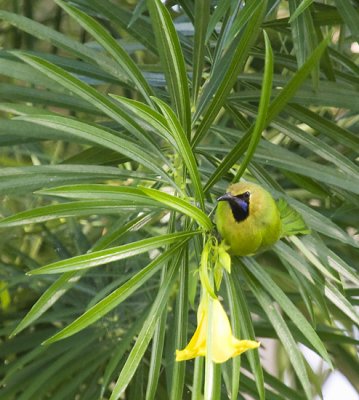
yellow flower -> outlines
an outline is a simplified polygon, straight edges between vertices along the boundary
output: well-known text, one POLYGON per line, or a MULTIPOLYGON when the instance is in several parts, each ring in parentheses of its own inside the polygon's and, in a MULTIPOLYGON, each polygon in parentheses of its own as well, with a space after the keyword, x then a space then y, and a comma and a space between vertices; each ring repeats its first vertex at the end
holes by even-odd
POLYGON ((226 313, 219 300, 215 299, 208 300, 205 294, 200 303, 197 315, 197 320, 198 326, 193 336, 184 350, 176 350, 176 361, 182 361, 194 358, 200 356, 206 356, 207 350, 208 314, 208 301, 213 301, 212 310, 212 348, 210 352, 212 360, 217 363, 222 363, 228 360, 229 358, 234 357, 248 350, 259 347, 260 343, 255 341, 245 340, 239 340, 233 336, 229 320, 226 313))

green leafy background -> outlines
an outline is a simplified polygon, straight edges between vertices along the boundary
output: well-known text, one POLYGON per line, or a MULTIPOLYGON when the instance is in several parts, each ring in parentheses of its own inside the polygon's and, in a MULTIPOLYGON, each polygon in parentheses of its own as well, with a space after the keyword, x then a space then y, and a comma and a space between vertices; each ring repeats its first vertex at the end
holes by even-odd
POLYGON ((359 187, 358 156, 359 69, 358 65, 359 9, 355 1, 248 0, 114 1, 105 0, 31 1, 0 1, 0 215, 0 336, 0 399, 49 399, 172 399, 242 399, 314 399, 333 369, 340 370, 357 390, 359 381, 357 352, 358 256, 359 187), (262 340, 262 348, 214 367, 212 383, 205 376, 204 359, 175 363, 175 350, 184 347, 195 330, 199 291, 198 268, 206 234, 216 231, 212 218, 217 198, 231 182, 240 178, 261 183, 276 198, 284 198, 304 219, 312 234, 282 239, 271 250, 257 256, 232 259, 232 274, 225 273, 220 294, 237 338, 262 340), (302 353, 300 343, 315 352, 323 361, 321 369, 313 371, 302 353), (264 363, 270 343, 276 343, 273 359, 264 363))

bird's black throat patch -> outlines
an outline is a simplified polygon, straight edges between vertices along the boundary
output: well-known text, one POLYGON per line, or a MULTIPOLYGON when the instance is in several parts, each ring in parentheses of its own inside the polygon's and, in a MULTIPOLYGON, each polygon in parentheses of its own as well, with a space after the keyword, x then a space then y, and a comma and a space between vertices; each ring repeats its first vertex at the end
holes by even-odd
POLYGON ((235 196, 231 196, 228 200, 229 204, 231 208, 232 212, 234 218, 237 223, 244 221, 249 215, 250 192, 246 192, 235 196))

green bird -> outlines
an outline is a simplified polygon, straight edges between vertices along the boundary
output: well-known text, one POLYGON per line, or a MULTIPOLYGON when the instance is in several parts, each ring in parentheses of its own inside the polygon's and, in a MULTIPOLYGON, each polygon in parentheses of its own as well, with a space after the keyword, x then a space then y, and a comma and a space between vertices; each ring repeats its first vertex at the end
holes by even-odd
POLYGON ((217 199, 218 203, 216 214, 216 222, 217 228, 225 244, 229 246, 229 253, 233 255, 243 256, 252 255, 267 249, 275 243, 282 237, 301 233, 306 235, 309 231, 301 216, 282 199, 277 202, 274 200, 270 193, 257 184, 245 182, 243 183, 237 183, 229 186, 227 193, 217 199))

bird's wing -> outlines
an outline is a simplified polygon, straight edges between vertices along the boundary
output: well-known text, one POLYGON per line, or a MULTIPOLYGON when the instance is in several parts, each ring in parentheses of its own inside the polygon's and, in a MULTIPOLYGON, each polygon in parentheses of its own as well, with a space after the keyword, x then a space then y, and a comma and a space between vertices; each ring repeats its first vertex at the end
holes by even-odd
POLYGON ((282 228, 281 237, 300 234, 309 234, 310 230, 307 226, 301 215, 295 210, 282 198, 280 198, 277 203, 278 208, 280 212, 280 215, 282 224, 282 228))

